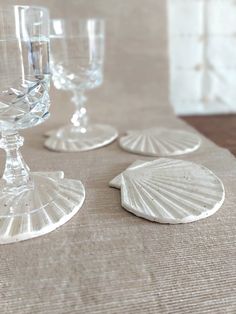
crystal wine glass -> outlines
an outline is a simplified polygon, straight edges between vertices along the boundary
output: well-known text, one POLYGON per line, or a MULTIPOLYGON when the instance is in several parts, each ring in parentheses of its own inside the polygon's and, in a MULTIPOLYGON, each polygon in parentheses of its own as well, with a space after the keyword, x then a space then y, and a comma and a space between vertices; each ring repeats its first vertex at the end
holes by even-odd
POLYGON ((62 20, 51 20, 51 33, 52 65, 53 81, 56 88, 60 90, 67 90, 73 93, 72 101, 75 105, 75 111, 71 119, 71 124, 62 127, 58 130, 54 130, 47 133, 49 137, 45 142, 45 146, 50 149, 58 151, 84 151, 94 149, 108 144, 115 140, 118 135, 116 129, 108 125, 100 124, 89 124, 87 112, 85 105, 86 99, 84 95, 85 91, 100 86, 103 81, 104 43, 104 30, 105 28, 104 21, 100 19, 62 20))
POLYGON ((19 150, 23 143, 23 138, 18 134, 18 130, 28 128, 43 122, 49 116, 49 82, 50 78, 49 59, 49 14, 47 9, 33 6, 2 6, 0 10, 0 92, 0 128, 1 134, 0 147, 6 151, 6 164, 0 184, 0 243, 9 243, 32 238, 50 232, 70 219, 82 205, 84 198, 84 188, 80 181, 63 179, 63 172, 50 173, 30 172, 29 168, 25 162, 19 150))

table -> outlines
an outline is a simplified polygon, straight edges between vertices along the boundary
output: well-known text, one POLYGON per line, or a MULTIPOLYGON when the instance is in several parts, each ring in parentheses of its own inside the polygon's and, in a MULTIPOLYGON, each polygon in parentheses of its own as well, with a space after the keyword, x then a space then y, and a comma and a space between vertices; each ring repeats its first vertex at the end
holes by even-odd
MULTIPOLYGON (((152 159, 123 152, 116 142, 104 148, 84 153, 59 153, 51 152, 43 148, 44 132, 63 124, 73 112, 70 103, 70 96, 66 93, 56 91, 52 88, 51 93, 52 105, 51 110, 52 118, 40 126, 21 132, 25 137, 24 156, 31 169, 35 171, 52 171, 63 170, 68 178, 80 179, 84 183, 86 190, 86 201, 77 215, 66 224, 54 232, 42 237, 12 245, 0 246, 0 314, 154 314, 234 314, 236 310, 235 288, 236 284, 235 253, 236 197, 236 160, 230 153, 204 138, 200 149, 192 154, 181 156, 181 159, 194 161, 209 167, 222 179, 226 187, 227 197, 221 209, 213 216, 195 223, 182 225, 168 225, 152 223, 128 213, 121 208, 119 191, 108 187, 108 182, 116 175, 137 159, 152 159)), ((191 127, 175 117, 168 102, 168 57, 167 50, 165 0, 70 0, 38 0, 33 3, 48 5, 52 11, 52 17, 104 16, 107 21, 107 54, 105 66, 105 81, 103 86, 90 94, 88 105, 92 120, 111 124, 116 126, 121 134, 130 129, 164 125, 168 127, 194 131, 191 127)), ((187 119, 197 127, 211 137, 217 129, 217 116, 214 125, 203 124, 202 121, 214 121, 209 117, 187 119)), ((226 145, 223 139, 226 127, 219 123, 222 144, 226 145)), ((4 153, 0 152, 0 165, 4 163, 4 153)))
POLYGON ((236 115, 214 115, 212 116, 194 116, 182 117, 183 120, 190 124, 194 127, 200 132, 213 141, 218 145, 229 149, 236 156, 236 115))

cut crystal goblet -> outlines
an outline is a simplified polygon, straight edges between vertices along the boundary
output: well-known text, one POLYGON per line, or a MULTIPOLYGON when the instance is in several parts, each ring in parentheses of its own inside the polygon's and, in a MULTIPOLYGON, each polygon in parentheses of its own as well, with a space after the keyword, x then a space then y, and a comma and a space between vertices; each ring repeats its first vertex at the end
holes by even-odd
POLYGON ((0 147, 6 151, 6 163, 3 175, 0 181, 0 243, 10 243, 35 237, 50 232, 67 221, 76 213, 83 203, 85 195, 84 188, 80 181, 64 179, 64 172, 44 173, 39 172, 31 173, 19 150, 23 143, 23 138, 19 135, 18 130, 28 128, 43 122, 49 116, 49 82, 50 78, 49 59, 49 12, 44 8, 29 6, 5 6, 0 8, 0 56, 0 128, 1 134, 0 147))
POLYGON ((116 129, 111 126, 102 124, 89 124, 86 106, 86 98, 84 95, 85 91, 95 88, 101 85, 103 81, 104 42, 104 21, 97 19, 86 19, 84 20, 51 20, 51 27, 52 67, 54 85, 57 89, 71 91, 73 94, 72 101, 75 105, 76 109, 71 119, 71 123, 56 130, 50 131, 45 135, 49 136, 45 143, 47 148, 57 151, 85 151, 101 147, 110 143, 118 137, 116 129))

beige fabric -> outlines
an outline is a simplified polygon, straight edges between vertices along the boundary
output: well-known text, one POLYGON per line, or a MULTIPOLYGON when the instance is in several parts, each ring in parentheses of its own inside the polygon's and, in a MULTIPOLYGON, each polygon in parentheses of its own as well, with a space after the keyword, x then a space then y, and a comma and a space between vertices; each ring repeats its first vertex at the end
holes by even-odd
MULTIPOLYGON (((236 195, 236 160, 227 150, 219 148, 204 138, 202 147, 196 152, 181 158, 197 162, 210 168, 223 180, 226 190, 226 200, 221 209, 212 217, 195 223, 183 225, 161 225, 138 218, 122 209, 120 205, 120 191, 108 187, 109 180, 123 170, 132 162, 141 157, 122 151, 116 142, 105 148, 83 153, 52 153, 43 148, 43 132, 60 125, 68 118, 72 111, 68 93, 52 91, 52 118, 42 125, 22 132, 26 140, 23 153, 32 170, 40 171, 64 170, 67 177, 82 180, 86 188, 87 195, 85 204, 78 214, 69 222, 54 232, 42 237, 12 245, 0 246, 0 314, 67 314, 76 313, 103 314, 132 313, 219 314, 236 312, 235 286, 236 282, 236 267, 235 235, 236 213, 235 209, 236 195)), ((105 72, 106 81, 102 87, 90 93, 88 108, 94 121, 111 123, 117 127, 122 135, 126 129, 162 125, 170 127, 189 129, 190 127, 175 118, 168 104, 168 84, 167 75, 165 1, 157 0, 119 0, 45 1, 53 9, 53 15, 102 15, 106 17, 108 30, 106 67, 105 72)), ((28 1, 28 3, 44 3, 39 1, 28 1)), ((5 157, 1 152, 1 165, 5 157)))

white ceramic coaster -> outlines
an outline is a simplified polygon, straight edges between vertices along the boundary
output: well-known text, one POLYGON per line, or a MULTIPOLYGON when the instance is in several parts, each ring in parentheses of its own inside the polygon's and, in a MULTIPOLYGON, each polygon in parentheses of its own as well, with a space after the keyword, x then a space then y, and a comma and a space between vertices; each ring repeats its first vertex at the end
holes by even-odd
POLYGON ((118 133, 116 129, 111 126, 107 125, 99 124, 92 124, 88 129, 86 133, 77 132, 75 127, 67 126, 63 127, 58 130, 54 130, 47 133, 46 136, 49 136, 47 140, 45 141, 45 145, 48 149, 56 151, 73 152, 86 151, 94 149, 108 145, 112 142, 118 137, 118 133))
MULTIPOLYGON (((0 192, 0 244, 10 243, 24 240, 40 236, 50 232, 54 230, 65 223, 75 215, 81 207, 85 198, 85 192, 83 184, 80 181, 68 179, 64 179, 64 172, 44 173, 34 173, 31 173, 34 183, 34 189, 24 192, 24 191, 17 195, 8 196, 4 198, 0 192)), ((0 190, 3 190, 1 186, 4 182, 0 179, 0 190)))
POLYGON ((110 182, 110 186, 121 188, 121 201, 123 207, 137 216, 161 223, 168 223, 172 224, 192 222, 213 215, 222 205, 225 197, 225 193, 223 183, 215 174, 205 167, 194 163, 175 159, 160 158, 160 159, 148 162, 142 161, 138 161, 133 164, 126 170, 110 182))
POLYGON ((150 128, 152 129, 140 130, 128 131, 126 135, 120 138, 119 142, 121 147, 125 150, 129 152, 149 156, 174 156, 189 153, 194 151, 199 148, 201 141, 199 136, 190 132, 179 130, 170 129, 162 128, 150 128))

